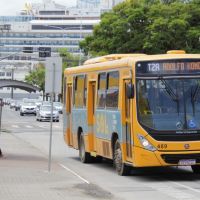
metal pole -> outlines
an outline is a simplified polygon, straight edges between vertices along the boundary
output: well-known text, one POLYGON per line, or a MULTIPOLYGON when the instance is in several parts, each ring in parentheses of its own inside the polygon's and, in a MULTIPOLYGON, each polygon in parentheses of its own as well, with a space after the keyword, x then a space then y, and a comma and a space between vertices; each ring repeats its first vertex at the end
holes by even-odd
POLYGON ((50 128, 50 132, 49 147, 49 155, 48 170, 50 173, 51 169, 51 164, 52 154, 51 156, 52 152, 52 133, 53 117, 53 102, 55 86, 55 63, 53 63, 53 75, 52 79, 53 78, 52 82, 52 86, 51 99, 51 115, 50 128))
POLYGON ((2 111, 3 101, 4 100, 0 99, 0 135, 1 133, 1 127, 2 115, 2 111))
MULTIPOLYGON (((2 111, 3 101, 4 100, 0 99, 0 135, 1 133, 1 127, 2 115, 2 111)), ((0 157, 2 157, 2 152, 0 147, 0 157)))
MULTIPOLYGON (((14 68, 12 68, 12 76, 11 78, 13 81, 14 77, 14 68)), ((11 87, 11 99, 13 99, 13 87, 11 87)))

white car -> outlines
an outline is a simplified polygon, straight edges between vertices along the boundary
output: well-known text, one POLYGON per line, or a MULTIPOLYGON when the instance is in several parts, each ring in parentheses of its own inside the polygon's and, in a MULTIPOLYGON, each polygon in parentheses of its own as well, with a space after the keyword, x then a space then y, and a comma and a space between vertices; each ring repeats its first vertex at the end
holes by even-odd
POLYGON ((35 103, 31 102, 29 103, 22 103, 21 107, 20 108, 20 115, 23 116, 25 114, 32 114, 36 115, 36 107, 35 103))
POLYGON ((53 105, 57 111, 58 111, 61 115, 63 111, 63 107, 62 103, 58 102, 53 102, 53 105))
MULTIPOLYGON (((38 111, 37 110, 36 119, 38 121, 50 121, 51 119, 51 106, 47 105, 41 105, 38 111)), ((54 107, 53 110, 53 121, 59 122, 59 113, 54 107)))

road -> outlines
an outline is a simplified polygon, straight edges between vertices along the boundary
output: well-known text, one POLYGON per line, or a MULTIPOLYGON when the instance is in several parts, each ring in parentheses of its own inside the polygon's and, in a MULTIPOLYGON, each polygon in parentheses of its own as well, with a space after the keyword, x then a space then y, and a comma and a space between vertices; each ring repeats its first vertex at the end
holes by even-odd
MULTIPOLYGON (((141 169, 126 177, 121 177, 116 174, 111 163, 106 161, 101 163, 83 164, 79 161, 78 155, 78 151, 68 148, 63 141, 62 122, 62 118, 59 123, 53 123, 53 141, 52 152, 53 162, 55 162, 68 173, 73 174, 80 183, 84 183, 87 187, 91 186, 90 192, 92 192, 94 199, 109 199, 132 200, 141 199, 156 200, 160 199, 165 200, 199 200, 200 192, 200 176, 192 174, 190 167, 168 168, 155 168, 141 169)), ((38 122, 35 120, 35 116, 20 116, 18 111, 10 110, 6 105, 3 109, 3 118, 2 124, 4 129, 8 130, 11 134, 42 152, 48 159, 49 137, 50 126, 49 122, 38 122)))

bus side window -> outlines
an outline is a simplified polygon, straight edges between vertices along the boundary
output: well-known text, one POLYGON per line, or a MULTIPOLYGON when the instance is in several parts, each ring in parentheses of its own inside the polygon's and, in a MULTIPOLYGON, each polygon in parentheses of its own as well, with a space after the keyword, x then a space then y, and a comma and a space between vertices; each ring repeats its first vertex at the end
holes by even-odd
POLYGON ((84 105, 85 87, 85 76, 83 75, 79 75, 81 76, 75 76, 77 77, 73 80, 75 81, 74 86, 74 106, 77 108, 82 108, 84 105))
POLYGON ((107 85, 106 102, 106 107, 111 108, 118 108, 118 104, 119 88, 119 72, 117 71, 113 72, 109 72, 107 75, 107 85))
POLYGON ((105 107, 106 97, 106 73, 100 73, 98 76, 98 88, 97 103, 97 107, 99 108, 103 108, 105 107))

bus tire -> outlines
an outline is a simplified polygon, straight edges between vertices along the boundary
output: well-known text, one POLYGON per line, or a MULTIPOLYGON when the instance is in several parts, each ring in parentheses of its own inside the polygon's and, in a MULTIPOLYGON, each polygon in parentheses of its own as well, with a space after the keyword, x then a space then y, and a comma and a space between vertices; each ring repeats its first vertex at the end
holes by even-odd
POLYGON ((121 146, 119 140, 117 139, 114 146, 114 157, 113 155, 114 165, 116 170, 118 174, 118 175, 123 176, 129 175, 130 173, 130 167, 125 165, 125 163, 123 163, 122 154, 121 146))
POLYGON ((198 174, 200 174, 200 165, 192 165, 191 167, 193 171, 193 173, 198 174))
POLYGON ((80 136, 79 146, 80 144, 79 149, 79 156, 82 163, 89 163, 93 160, 92 159, 91 155, 87 152, 86 153, 85 146, 84 137, 82 133, 80 136))

